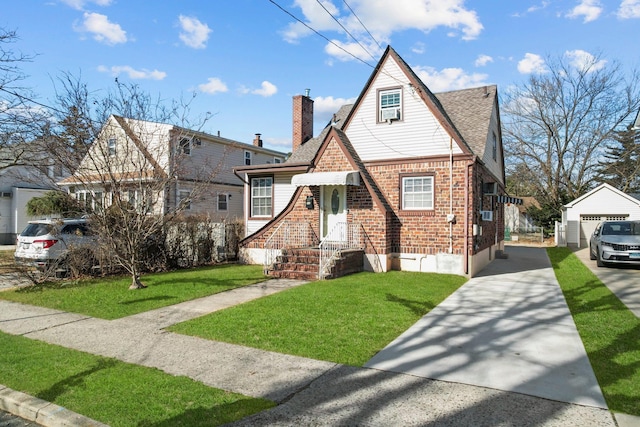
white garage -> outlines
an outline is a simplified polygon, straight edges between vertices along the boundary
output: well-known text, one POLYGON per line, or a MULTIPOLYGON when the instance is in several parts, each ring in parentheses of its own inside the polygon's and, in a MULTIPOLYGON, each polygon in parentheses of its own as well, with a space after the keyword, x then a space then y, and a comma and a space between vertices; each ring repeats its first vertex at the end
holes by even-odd
POLYGON ((607 184, 602 184, 584 195, 565 205, 562 212, 562 227, 567 245, 581 247, 588 246, 590 236, 598 223, 605 220, 640 220, 640 200, 633 196, 622 192, 607 184))

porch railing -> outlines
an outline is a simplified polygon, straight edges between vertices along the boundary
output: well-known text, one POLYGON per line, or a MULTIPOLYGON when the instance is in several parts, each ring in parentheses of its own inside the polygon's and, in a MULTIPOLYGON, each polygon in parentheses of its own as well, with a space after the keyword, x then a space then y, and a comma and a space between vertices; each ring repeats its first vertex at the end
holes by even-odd
POLYGON ((276 229, 272 235, 266 240, 264 248, 265 248, 264 269, 265 274, 272 269, 277 257, 282 254, 282 249, 292 248, 317 247, 319 242, 318 237, 309 223, 305 222, 283 221, 276 229))
POLYGON ((338 222, 322 241, 319 246, 320 254, 319 278, 323 279, 328 275, 332 261, 340 255, 340 251, 350 249, 364 249, 364 231, 360 223, 354 223, 338 222))

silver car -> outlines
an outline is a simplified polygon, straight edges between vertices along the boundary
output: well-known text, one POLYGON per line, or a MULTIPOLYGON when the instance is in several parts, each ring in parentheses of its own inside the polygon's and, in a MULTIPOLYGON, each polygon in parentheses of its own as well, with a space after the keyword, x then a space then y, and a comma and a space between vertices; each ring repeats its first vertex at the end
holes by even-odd
POLYGON ((640 221, 605 221, 598 224, 590 239, 590 260, 597 260, 597 266, 602 267, 608 264, 635 264, 640 265, 640 221))
POLYGON ((23 231, 17 236, 15 258, 16 264, 36 266, 39 270, 44 270, 53 265, 59 264, 64 258, 71 247, 91 244, 93 240, 88 228, 86 219, 47 219, 43 220, 30 221, 23 231))

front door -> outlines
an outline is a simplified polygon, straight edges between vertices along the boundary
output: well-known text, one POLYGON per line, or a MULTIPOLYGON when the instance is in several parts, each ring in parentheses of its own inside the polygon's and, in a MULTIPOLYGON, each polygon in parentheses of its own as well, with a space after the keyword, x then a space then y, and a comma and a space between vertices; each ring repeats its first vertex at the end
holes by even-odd
MULTIPOLYGON (((321 236, 323 240, 339 223, 346 223, 346 186, 342 185, 328 185, 322 187, 322 211, 321 236)), ((341 231, 335 230, 331 237, 331 240, 346 240, 346 229, 344 226, 341 231)))

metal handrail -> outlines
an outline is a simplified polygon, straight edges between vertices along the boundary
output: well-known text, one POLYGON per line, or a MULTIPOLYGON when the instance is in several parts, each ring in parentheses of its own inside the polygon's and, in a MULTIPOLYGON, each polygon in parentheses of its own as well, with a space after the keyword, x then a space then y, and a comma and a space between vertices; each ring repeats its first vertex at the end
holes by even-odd
POLYGON ((306 222, 283 221, 278 226, 274 232, 265 242, 265 249, 264 270, 265 274, 272 269, 277 257, 282 254, 282 250, 287 248, 308 247, 314 247, 318 245, 318 239, 316 234, 310 224, 306 222))
POLYGON ((349 249, 364 249, 364 231, 360 223, 354 223, 338 222, 326 236, 319 245, 320 258, 319 265, 319 278, 324 279, 329 273, 331 263, 339 256, 341 251, 349 249))

